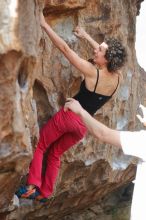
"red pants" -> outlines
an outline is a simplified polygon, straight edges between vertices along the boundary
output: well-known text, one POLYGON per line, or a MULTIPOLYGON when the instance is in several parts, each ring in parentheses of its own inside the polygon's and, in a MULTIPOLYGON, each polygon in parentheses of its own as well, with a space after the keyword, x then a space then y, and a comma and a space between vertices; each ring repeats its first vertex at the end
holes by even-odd
POLYGON ((53 116, 42 129, 41 128, 40 135, 39 142, 38 142, 36 150, 35 150, 33 159, 30 165, 30 168, 28 177, 27 184, 31 185, 31 184, 36 186, 39 187, 40 191, 44 197, 47 197, 51 195, 53 191, 53 187, 55 183, 58 173, 60 165, 60 159, 61 155, 80 140, 83 138, 86 133, 87 130, 84 124, 81 120, 79 116, 78 116, 74 113, 70 111, 64 112, 63 108, 53 116), (42 163, 44 154, 49 147, 49 152, 47 160, 47 165, 46 169, 45 176, 42 176, 42 163))

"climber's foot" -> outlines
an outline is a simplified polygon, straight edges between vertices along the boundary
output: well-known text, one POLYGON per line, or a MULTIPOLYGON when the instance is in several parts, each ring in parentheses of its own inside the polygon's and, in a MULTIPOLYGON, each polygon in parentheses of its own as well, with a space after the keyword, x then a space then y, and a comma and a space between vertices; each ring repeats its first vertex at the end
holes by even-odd
POLYGON ((15 194, 20 198, 35 199, 35 197, 39 194, 36 193, 37 191, 35 187, 34 188, 27 186, 21 186, 16 192, 15 194))
POLYGON ((43 195, 39 194, 40 195, 36 196, 35 200, 40 202, 41 203, 46 203, 48 200, 48 198, 45 198, 43 195))

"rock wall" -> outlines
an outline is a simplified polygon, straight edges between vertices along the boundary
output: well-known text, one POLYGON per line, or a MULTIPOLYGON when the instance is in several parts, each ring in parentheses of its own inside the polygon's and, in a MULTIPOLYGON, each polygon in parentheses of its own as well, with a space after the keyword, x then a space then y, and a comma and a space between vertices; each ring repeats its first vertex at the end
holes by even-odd
POLYGON ((39 12, 44 6, 44 15, 53 28, 78 54, 87 59, 92 57, 92 50, 87 42, 79 40, 74 36, 72 31, 76 25, 82 25, 93 38, 101 43, 105 36, 112 36, 119 37, 126 46, 128 54, 128 60, 126 66, 122 69, 123 79, 119 90, 113 99, 97 112, 96 118, 111 127, 124 130, 129 129, 139 129, 140 125, 135 118, 137 106, 145 101, 145 95, 143 91, 144 85, 140 75, 140 69, 137 63, 135 52, 135 30, 136 16, 139 12, 140 5, 141 1, 121 0, 114 1, 96 0, 49 0, 43 1, 39 0, 25 1, 20 0, 10 1, 1 0, 0 7, 0 123, 0 186, 0 206, 1 218, 14 219, 60 219, 71 213, 76 213, 90 206, 103 198, 121 186, 131 182, 135 174, 135 167, 136 159, 128 156, 124 156, 122 152, 114 147, 103 144, 93 138, 90 134, 77 145, 64 154, 62 158, 62 165, 56 186, 56 190, 46 206, 38 204, 33 204, 28 201, 21 201, 21 205, 17 210, 13 211, 9 208, 10 203, 15 191, 27 173, 32 154, 39 136, 39 128, 63 105, 66 98, 73 95, 77 90, 81 80, 78 72, 63 56, 52 44, 45 33, 41 29, 39 23, 39 12))

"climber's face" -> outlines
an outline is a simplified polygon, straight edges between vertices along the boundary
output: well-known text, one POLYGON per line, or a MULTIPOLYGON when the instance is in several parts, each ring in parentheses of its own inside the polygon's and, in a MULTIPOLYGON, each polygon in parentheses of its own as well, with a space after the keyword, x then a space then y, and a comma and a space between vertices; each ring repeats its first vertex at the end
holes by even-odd
POLYGON ((108 49, 108 45, 104 42, 100 44, 98 48, 94 49, 94 62, 98 65, 103 65, 107 64, 107 61, 105 57, 106 51, 108 49))

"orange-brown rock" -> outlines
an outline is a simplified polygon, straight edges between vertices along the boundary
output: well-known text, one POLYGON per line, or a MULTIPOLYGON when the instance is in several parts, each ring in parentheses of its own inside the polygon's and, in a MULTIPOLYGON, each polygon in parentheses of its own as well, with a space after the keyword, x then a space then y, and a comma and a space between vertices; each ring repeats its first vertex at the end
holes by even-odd
MULTIPOLYGON (((134 180, 136 164, 135 158, 126 156, 117 148, 103 144, 96 140, 90 135, 83 139, 82 142, 75 146, 63 155, 62 160, 62 165, 54 194, 50 199, 47 205, 43 206, 38 204, 33 204, 29 201, 21 201, 20 207, 15 210, 10 209, 11 200, 23 177, 27 175, 29 164, 39 136, 39 129, 64 103, 66 97, 71 96, 77 91, 81 80, 78 72, 51 43, 47 36, 41 29, 39 23, 39 12, 44 6, 44 12, 46 19, 57 33, 80 55, 86 59, 92 57, 92 49, 86 41, 80 40, 75 37, 72 32, 76 25, 82 25, 93 38, 100 42, 103 40, 106 35, 120 38, 126 46, 128 55, 128 60, 126 66, 122 69, 123 79, 119 90, 113 99, 97 112, 96 118, 111 127, 123 130, 129 129, 130 130, 139 129, 140 125, 135 117, 137 108, 140 102, 144 102, 146 96, 144 91, 145 85, 145 77, 141 78, 141 71, 136 61, 135 46, 136 16, 139 10, 141 1, 129 1, 79 0, 55 0, 37 1, 21 0, 9 1, 1 0, 0 7, 0 142, 0 206, 1 218, 19 219, 65 219, 67 215, 72 219, 77 219, 78 212, 92 206, 92 212, 96 213, 94 204, 97 204, 97 215, 102 211, 98 206, 99 202, 110 193, 134 180)), ((80 219, 85 219, 83 213, 80 219)), ((94 219, 92 214, 88 219, 94 219)))

